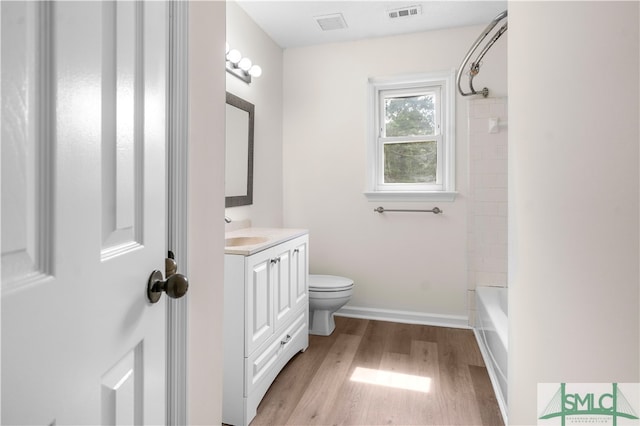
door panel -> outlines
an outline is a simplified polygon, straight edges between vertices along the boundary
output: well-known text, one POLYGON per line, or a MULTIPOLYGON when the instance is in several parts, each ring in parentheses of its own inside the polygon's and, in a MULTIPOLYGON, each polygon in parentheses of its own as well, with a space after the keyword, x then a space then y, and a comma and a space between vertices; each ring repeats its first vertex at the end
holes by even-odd
POLYGON ((276 255, 277 261, 272 267, 273 271, 273 280, 276 293, 275 318, 274 328, 279 328, 292 308, 291 270, 291 251, 289 243, 285 243, 282 250, 279 250, 276 255))
POLYGON ((104 51, 102 66, 102 86, 103 90, 102 107, 103 132, 102 155, 102 193, 103 259, 125 250, 134 248, 142 242, 141 221, 142 198, 135 194, 142 194, 143 186, 142 123, 140 119, 144 115, 143 84, 138 80, 143 69, 143 55, 136 54, 143 50, 142 42, 143 38, 142 3, 122 2, 117 4, 108 2, 103 5, 104 14, 102 34, 104 51))
POLYGON ((294 293, 294 300, 293 302, 294 310, 306 303, 308 296, 308 247, 308 237, 305 237, 303 240, 296 244, 296 246, 293 250, 292 259, 292 290, 294 293))
POLYGON ((52 152, 49 142, 51 128, 46 101, 49 97, 51 89, 46 80, 41 80, 39 70, 46 66, 50 45, 47 40, 51 33, 49 5, 36 6, 33 2, 6 2, 2 6, 2 119, 2 291, 15 289, 43 279, 51 273, 51 200, 48 196, 52 179, 52 152), (41 122, 38 127, 33 124, 37 118, 41 122))
POLYGON ((131 425, 143 423, 143 413, 140 407, 142 407, 143 383, 142 369, 140 364, 143 348, 139 345, 127 354, 102 377, 101 384, 102 388, 101 419, 103 425, 131 425))
POLYGON ((250 354, 273 334, 274 326, 274 322, 272 306, 273 290, 273 281, 271 271, 271 250, 248 257, 246 263, 248 284, 247 282, 246 308, 245 310, 247 317, 245 322, 248 329, 246 333, 245 352, 245 357, 250 354))
POLYGON ((1 2, 2 31, 2 424, 165 424, 165 299, 152 306, 146 299, 146 283, 152 269, 162 269, 166 251, 165 160, 166 11, 163 2, 1 2))

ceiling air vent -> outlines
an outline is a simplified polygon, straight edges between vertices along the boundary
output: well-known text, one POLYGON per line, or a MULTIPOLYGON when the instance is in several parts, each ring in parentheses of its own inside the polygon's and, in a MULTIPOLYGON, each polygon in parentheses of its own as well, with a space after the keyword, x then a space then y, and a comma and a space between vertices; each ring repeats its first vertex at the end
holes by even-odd
POLYGON ((388 15, 390 19, 405 18, 420 15, 422 14, 422 7, 419 5, 414 5, 412 6, 407 6, 400 8, 388 10, 388 15))
POLYGON ((347 25, 341 13, 319 16, 314 17, 320 27, 323 31, 327 31, 347 28, 347 25))

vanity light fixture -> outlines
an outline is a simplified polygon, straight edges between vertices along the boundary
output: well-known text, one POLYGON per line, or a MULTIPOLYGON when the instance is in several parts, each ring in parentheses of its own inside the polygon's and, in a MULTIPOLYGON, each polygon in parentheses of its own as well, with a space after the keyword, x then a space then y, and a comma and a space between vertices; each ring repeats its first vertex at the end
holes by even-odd
POLYGON ((243 57, 241 53, 236 49, 230 49, 228 42, 226 45, 226 71, 246 82, 247 84, 251 83, 252 77, 260 77, 262 74, 261 66, 253 64, 251 60, 247 57, 243 57))

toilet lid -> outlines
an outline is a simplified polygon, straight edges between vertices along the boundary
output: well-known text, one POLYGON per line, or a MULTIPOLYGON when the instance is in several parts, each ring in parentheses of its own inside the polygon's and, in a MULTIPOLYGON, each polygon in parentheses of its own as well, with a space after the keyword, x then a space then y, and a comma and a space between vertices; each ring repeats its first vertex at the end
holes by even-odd
POLYGON ((354 283, 353 280, 344 277, 329 275, 309 275, 309 289, 315 291, 339 291, 349 289, 353 286, 354 283))

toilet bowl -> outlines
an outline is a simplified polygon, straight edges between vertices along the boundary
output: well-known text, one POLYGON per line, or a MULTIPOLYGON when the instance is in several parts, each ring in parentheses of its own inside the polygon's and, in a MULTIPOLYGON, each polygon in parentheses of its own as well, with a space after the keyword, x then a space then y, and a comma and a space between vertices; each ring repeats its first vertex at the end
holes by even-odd
POLYGON ((331 334, 335 328, 335 324, 333 314, 348 302, 352 294, 354 282, 350 279, 342 277, 330 275, 309 275, 309 309, 310 313, 309 334, 327 336, 331 334))

